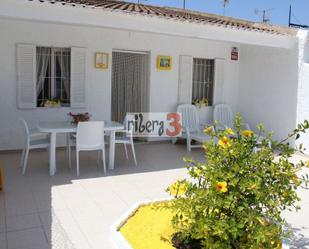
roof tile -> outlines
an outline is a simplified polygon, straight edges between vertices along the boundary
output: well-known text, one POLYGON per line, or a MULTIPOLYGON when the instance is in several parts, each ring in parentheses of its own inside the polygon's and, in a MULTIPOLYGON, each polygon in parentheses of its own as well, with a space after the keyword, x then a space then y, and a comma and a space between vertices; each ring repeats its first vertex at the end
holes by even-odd
POLYGON ((272 34, 285 35, 296 35, 296 29, 280 26, 268 24, 251 22, 249 21, 207 13, 188 10, 166 7, 161 7, 141 4, 131 3, 121 1, 111 0, 27 0, 30 1, 34 1, 45 2, 54 4, 59 3, 63 5, 78 6, 99 8, 109 10, 116 10, 121 11, 125 13, 133 13, 146 15, 163 17, 169 19, 174 19, 178 21, 187 21, 197 23, 211 24, 216 25, 222 27, 227 27, 240 29, 244 30, 268 33, 272 34))

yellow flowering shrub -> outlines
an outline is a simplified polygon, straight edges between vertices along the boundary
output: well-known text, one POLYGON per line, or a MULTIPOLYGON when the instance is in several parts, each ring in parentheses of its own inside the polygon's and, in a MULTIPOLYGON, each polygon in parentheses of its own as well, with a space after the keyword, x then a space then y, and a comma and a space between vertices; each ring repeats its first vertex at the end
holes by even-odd
POLYGON ((289 159, 296 150, 302 150, 301 146, 295 149, 288 144, 289 139, 293 138, 298 139, 301 133, 305 132, 309 127, 309 123, 306 121, 298 126, 287 138, 278 142, 273 140, 271 134, 265 134, 264 127, 260 124, 256 133, 250 130, 242 130, 243 123, 241 118, 238 114, 234 121, 234 129, 230 128, 216 133, 213 129, 207 127, 204 131, 213 138, 204 144, 205 162, 196 162, 191 159, 186 159, 189 178, 172 184, 167 190, 173 197, 172 208, 174 212, 172 223, 178 239, 189 245, 193 241, 198 242, 200 247, 193 247, 199 249, 273 249, 282 247, 281 239, 288 235, 286 231, 287 224, 281 215, 282 211, 288 209, 300 209, 297 205, 299 198, 296 191, 298 187, 308 185, 308 176, 300 177, 298 173, 303 167, 308 166, 309 162, 292 163, 289 159))

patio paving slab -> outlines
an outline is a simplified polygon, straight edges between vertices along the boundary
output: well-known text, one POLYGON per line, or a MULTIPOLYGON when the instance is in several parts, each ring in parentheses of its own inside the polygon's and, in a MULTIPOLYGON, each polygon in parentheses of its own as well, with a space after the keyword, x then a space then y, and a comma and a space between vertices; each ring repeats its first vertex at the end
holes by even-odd
POLYGON ((0 249, 7 249, 7 243, 6 234, 4 233, 0 233, 0 249))
POLYGON ((48 244, 42 228, 30 228, 32 229, 28 229, 10 232, 7 233, 8 247, 8 249, 12 249, 31 248, 48 248, 48 244))
MULTIPOLYGON (((110 226, 136 202, 169 197, 165 191, 166 187, 176 179, 184 177, 186 173, 182 159, 185 156, 190 156, 200 161, 204 158, 202 150, 196 149, 189 154, 183 144, 157 143, 151 144, 137 144, 136 149, 138 164, 136 168, 132 160, 126 160, 123 149, 117 146, 116 153, 115 170, 109 170, 105 176, 102 168, 97 168, 96 161, 96 153, 82 153, 80 169, 80 177, 76 176, 75 163, 73 159, 72 169, 69 169, 65 150, 61 149, 57 151, 57 174, 53 177, 48 176, 48 154, 44 151, 30 152, 28 172, 26 176, 21 175, 21 170, 19 166, 20 152, 0 152, 0 160, 4 166, 5 184, 5 191, 0 194, 0 249, 115 249, 110 234, 110 226)), ((309 218, 308 214, 309 204, 309 192, 299 191, 304 200, 300 203, 304 208, 298 213, 286 213, 286 216, 299 235, 296 239, 298 248, 309 248, 307 241, 309 237, 309 218)))
POLYGON ((39 216, 36 212, 35 214, 22 215, 16 216, 8 216, 6 219, 6 228, 7 232, 22 230, 33 228, 41 227, 41 224, 39 216))

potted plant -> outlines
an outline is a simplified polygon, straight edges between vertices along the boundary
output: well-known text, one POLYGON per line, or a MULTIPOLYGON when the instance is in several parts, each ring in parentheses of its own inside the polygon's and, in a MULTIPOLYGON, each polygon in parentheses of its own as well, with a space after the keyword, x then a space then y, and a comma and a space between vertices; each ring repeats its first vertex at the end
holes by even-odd
POLYGON ((41 102, 40 106, 42 107, 55 108, 59 108, 61 105, 61 103, 59 99, 45 99, 41 102))
POLYGON ((199 118, 200 124, 204 125, 212 123, 213 115, 213 110, 212 106, 209 106, 209 101, 205 98, 201 98, 203 99, 196 99, 191 103, 197 107, 197 110, 199 118))
POLYGON ((82 122, 89 121, 90 120, 90 116, 91 116, 88 112, 82 113, 75 113, 75 114, 71 112, 70 113, 69 111, 68 116, 71 117, 71 123, 75 125, 79 124, 78 123, 78 122, 82 122))
MULTIPOLYGON (((168 208, 172 208, 173 212, 172 224, 175 230, 172 240, 174 247, 180 249, 266 249, 283 248, 283 241, 289 234, 287 225, 281 214, 283 210, 299 210, 296 202, 300 200, 296 192, 297 188, 307 186, 309 176, 298 176, 299 171, 308 164, 303 162, 293 163, 289 160, 295 150, 291 148, 288 142, 290 138, 298 139, 301 133, 306 131, 309 127, 309 123, 306 121, 298 126, 288 138, 278 142, 272 140, 271 133, 265 139, 260 136, 264 131, 264 127, 259 125, 257 134, 250 130, 242 130, 242 118, 238 115, 234 122, 235 130, 229 129, 216 133, 212 127, 207 127, 204 131, 213 138, 204 144, 206 160, 202 162, 196 162, 191 159, 185 159, 190 179, 179 180, 171 185, 167 190, 174 198, 168 208)), ((302 151, 302 145, 297 149, 302 151)))

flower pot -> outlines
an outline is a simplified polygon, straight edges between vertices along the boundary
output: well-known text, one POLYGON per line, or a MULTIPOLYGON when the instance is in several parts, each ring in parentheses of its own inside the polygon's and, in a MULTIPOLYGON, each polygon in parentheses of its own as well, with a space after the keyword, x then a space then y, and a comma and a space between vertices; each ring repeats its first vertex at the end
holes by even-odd
POLYGON ((213 122, 213 107, 211 106, 204 106, 204 105, 200 107, 197 104, 197 111, 199 119, 200 124, 203 125, 208 124, 212 124, 213 122))

